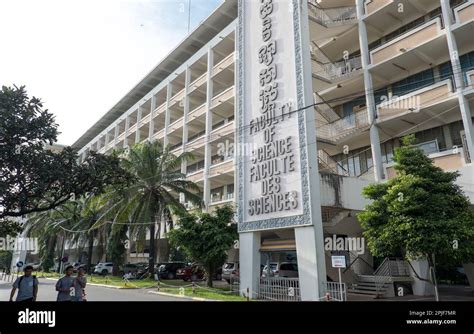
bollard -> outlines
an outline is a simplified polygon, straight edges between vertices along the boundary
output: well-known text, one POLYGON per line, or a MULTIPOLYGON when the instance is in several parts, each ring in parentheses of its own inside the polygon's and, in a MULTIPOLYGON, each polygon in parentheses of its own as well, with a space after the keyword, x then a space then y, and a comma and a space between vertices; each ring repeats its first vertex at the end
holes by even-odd
POLYGON ((160 281, 158 281, 157 284, 157 290, 159 293, 160 289, 160 281))
POLYGON ((247 294, 246 298, 247 296, 247 301, 250 301, 250 291, 248 287, 247 288, 247 294))
POLYGON ((330 293, 326 293, 326 299, 327 301, 331 301, 331 297, 330 293))
POLYGON ((192 293, 195 294, 196 293, 195 288, 196 290, 195 282, 192 282, 192 293))

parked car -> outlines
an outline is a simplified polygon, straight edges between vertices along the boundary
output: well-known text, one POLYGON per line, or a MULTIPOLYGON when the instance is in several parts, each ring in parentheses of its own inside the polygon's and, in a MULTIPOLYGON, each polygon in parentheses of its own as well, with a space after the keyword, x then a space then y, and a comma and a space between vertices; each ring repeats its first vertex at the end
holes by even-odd
POLYGON ((233 281, 234 280, 239 277, 239 263, 237 262, 228 262, 223 265, 222 270, 222 278, 229 283, 231 282, 231 277, 233 281))
MULTIPOLYGON (((176 278, 181 279, 185 281, 193 281, 202 280, 206 279, 207 275, 202 265, 198 264, 193 264, 177 270, 176 274, 176 278)), ((215 272, 212 279, 215 280, 222 280, 222 268, 218 268, 215 272)))
POLYGON ((158 268, 158 274, 160 279, 175 279, 177 270, 185 267, 185 263, 183 262, 168 262, 170 263, 165 263, 161 264, 158 268))
MULTIPOLYGON (((294 278, 298 277, 298 267, 296 262, 270 262, 270 266, 271 270, 269 277, 289 277, 294 278)), ((268 272, 267 265, 265 265, 262 272, 262 277, 268 277, 268 272)))
POLYGON ((205 276, 205 274, 204 270, 201 265, 195 264, 193 264, 177 270, 176 273, 176 278, 181 279, 185 281, 192 281, 203 280, 205 276))
POLYGON ((98 274, 103 275, 103 276, 112 274, 113 270, 113 263, 111 262, 101 262, 96 265, 94 270, 94 274, 98 274))
POLYGON ((24 266, 27 266, 29 265, 32 266, 34 271, 36 271, 40 269, 40 263, 29 263, 24 266))
MULTIPOLYGON (((138 271, 137 270, 136 276, 140 278, 141 277, 147 273, 148 271, 149 266, 148 263, 141 263, 141 264, 138 271)), ((161 263, 156 263, 154 267, 154 273, 156 273, 158 272, 158 268, 163 264, 161 263)))
POLYGON ((85 265, 79 262, 75 262, 72 264, 73 268, 73 272, 76 273, 79 267, 83 266, 85 265))
POLYGON ((298 266, 296 262, 281 262, 279 266, 277 276, 280 277, 297 278, 298 276, 298 266))
POLYGON ((133 274, 137 273, 140 268, 141 268, 138 264, 128 263, 121 266, 120 272, 123 276, 123 274, 131 272, 133 274))
POLYGON ((269 275, 267 265, 265 265, 262 271, 262 277, 266 277, 271 276, 269 277, 274 277, 278 271, 278 262, 270 262, 270 265, 271 271, 269 275))

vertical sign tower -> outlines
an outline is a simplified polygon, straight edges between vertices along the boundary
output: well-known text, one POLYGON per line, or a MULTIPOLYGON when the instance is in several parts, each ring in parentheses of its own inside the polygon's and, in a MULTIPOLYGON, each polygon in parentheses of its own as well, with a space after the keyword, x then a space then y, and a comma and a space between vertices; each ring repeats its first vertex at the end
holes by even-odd
POLYGON ((261 236, 263 231, 279 229, 294 229, 299 273, 301 300, 317 300, 322 296, 321 283, 326 278, 321 215, 319 180, 313 102, 308 20, 306 2, 298 0, 239 0, 237 87, 237 127, 236 131, 237 155, 237 210, 240 238, 240 270, 242 291, 248 290, 254 298, 258 290, 260 270, 260 256, 261 236))

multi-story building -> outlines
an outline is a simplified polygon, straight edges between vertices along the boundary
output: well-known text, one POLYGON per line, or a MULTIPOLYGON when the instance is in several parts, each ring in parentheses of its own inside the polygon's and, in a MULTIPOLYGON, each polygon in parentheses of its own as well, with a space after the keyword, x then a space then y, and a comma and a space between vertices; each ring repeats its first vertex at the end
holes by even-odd
MULTIPOLYGON (((363 209, 367 201, 360 196, 362 188, 372 182, 382 182, 395 176, 391 157, 403 136, 414 133, 420 146, 436 165, 446 170, 458 170, 461 175, 458 182, 474 204, 474 133, 472 121, 474 100, 474 0, 309 0, 307 4, 310 40, 304 41, 310 46, 315 107, 307 110, 315 113, 321 190, 322 221, 325 234, 350 237, 361 236, 361 227, 354 215, 363 209)), ((236 127, 234 122, 237 62, 237 0, 227 0, 190 34, 142 80, 73 145, 84 159, 90 150, 106 153, 148 140, 160 140, 178 154, 184 151, 192 152, 196 160, 183 164, 181 171, 201 188, 206 210, 211 210, 218 205, 234 202, 235 163, 232 150, 236 127)), ((289 230, 262 233, 261 250, 272 261, 284 261, 296 256, 294 236, 289 230)), ((374 280, 374 262, 370 254, 346 251, 350 267, 342 274, 345 282, 367 281, 365 292, 371 294, 374 280)), ((327 276, 337 281, 337 273, 330 265, 331 251, 327 251, 327 276)), ((413 283, 415 293, 424 293, 425 286, 407 275, 400 275, 413 283)), ((414 263, 421 271, 426 270, 423 263, 414 263)))

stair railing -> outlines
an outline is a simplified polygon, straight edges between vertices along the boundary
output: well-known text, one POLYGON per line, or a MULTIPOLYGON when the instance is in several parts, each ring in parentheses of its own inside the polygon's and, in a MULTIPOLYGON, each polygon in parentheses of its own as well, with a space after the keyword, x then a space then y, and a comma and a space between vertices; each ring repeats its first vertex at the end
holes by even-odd
POLYGON ((331 172, 338 175, 349 176, 349 174, 347 170, 337 161, 328 154, 325 150, 319 148, 318 153, 318 161, 331 172))
POLYGON ((309 14, 312 19, 327 28, 334 26, 346 24, 352 24, 357 22, 357 12, 355 6, 342 7, 330 8, 321 8, 316 0, 308 0, 308 4, 309 14))

